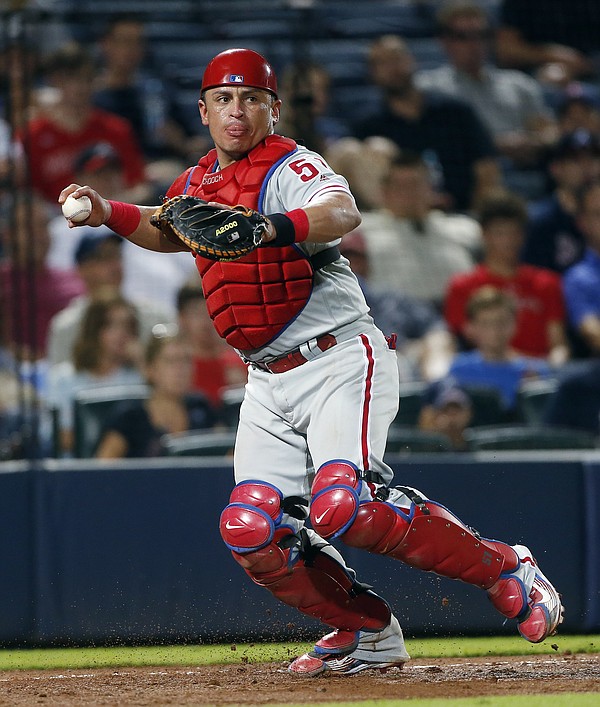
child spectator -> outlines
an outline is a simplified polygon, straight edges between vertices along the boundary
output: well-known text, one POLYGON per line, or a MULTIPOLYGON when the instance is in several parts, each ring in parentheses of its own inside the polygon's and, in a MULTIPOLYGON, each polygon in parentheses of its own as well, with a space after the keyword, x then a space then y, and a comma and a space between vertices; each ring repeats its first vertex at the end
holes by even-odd
POLYGON ((533 378, 550 376, 551 370, 544 359, 520 355, 511 348, 510 343, 513 338, 517 322, 517 307, 514 299, 510 294, 491 286, 484 286, 475 292, 468 300, 466 311, 466 332, 475 347, 472 351, 458 353, 450 365, 448 375, 453 378, 462 386, 486 386, 498 389, 506 412, 513 412, 516 408, 518 391, 523 380, 533 378))
POLYGON ((446 295, 444 312, 449 328, 467 348, 471 344, 468 334, 466 306, 470 296, 483 285, 491 285, 511 294, 515 299, 517 307, 517 321, 511 345, 519 353, 529 356, 546 358, 551 365, 560 365, 566 361, 569 355, 565 323, 565 308, 559 275, 551 271, 522 264, 520 258, 524 242, 527 219, 526 207, 523 201, 515 195, 507 194, 488 199, 483 204, 478 218, 482 228, 484 254, 482 262, 469 272, 454 276, 450 281, 446 295))
POLYGON ((162 435, 210 428, 215 426, 217 419, 215 411, 204 396, 190 395, 193 360, 189 347, 183 339, 176 335, 152 337, 146 346, 143 365, 145 378, 151 389, 148 399, 124 404, 114 416, 106 423, 96 451, 95 457, 109 459, 128 457, 146 457, 159 456, 164 453, 161 441, 162 435))

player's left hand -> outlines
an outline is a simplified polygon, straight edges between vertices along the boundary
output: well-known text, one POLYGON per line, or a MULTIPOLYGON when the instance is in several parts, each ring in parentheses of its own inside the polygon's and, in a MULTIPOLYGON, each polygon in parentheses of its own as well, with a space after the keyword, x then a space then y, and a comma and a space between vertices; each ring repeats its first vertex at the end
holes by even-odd
POLYGON ((184 245, 194 253, 212 260, 223 261, 235 260, 249 253, 268 240, 272 240, 271 232, 272 226, 267 218, 253 210, 242 206, 232 208, 215 202, 208 202, 190 195, 180 195, 167 200, 154 212, 150 222, 162 232, 172 242, 184 245))

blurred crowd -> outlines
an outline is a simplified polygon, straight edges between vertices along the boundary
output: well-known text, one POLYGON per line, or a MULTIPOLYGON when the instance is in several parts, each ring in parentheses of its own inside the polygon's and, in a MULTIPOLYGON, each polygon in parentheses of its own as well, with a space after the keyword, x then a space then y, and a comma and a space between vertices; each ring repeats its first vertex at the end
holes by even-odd
MULTIPOLYGON (((529 423, 523 392, 536 386, 545 394, 535 422, 600 433, 600 50, 600 4, 577 0, 499 0, 493 5, 473 0, 430 2, 440 61, 422 68, 406 37, 385 33, 372 39, 362 59, 369 86, 357 89, 352 111, 339 109, 329 65, 305 59, 278 68, 282 114, 278 131, 318 151, 349 182, 364 217, 360 227, 343 238, 340 248, 358 277, 376 323, 389 335, 395 332, 402 382, 418 384, 421 399, 412 426, 445 435, 456 452, 467 448, 467 432, 484 405, 487 423, 529 423)), ((1 47, 0 80, 3 85, 0 128, 0 459, 42 455, 77 456, 77 400, 85 390, 119 391, 118 402, 104 418, 91 454, 103 458, 163 455, 163 435, 225 429, 232 424, 224 410, 227 392, 245 385, 246 365, 218 338, 209 320, 194 260, 188 253, 161 255, 137 249, 105 227, 69 229, 55 199, 70 182, 91 185, 109 199, 156 205, 173 179, 211 146, 200 120, 191 120, 153 56, 142 19, 121 13, 99 26, 95 41, 84 45, 66 34, 49 49, 31 42, 1 47)))

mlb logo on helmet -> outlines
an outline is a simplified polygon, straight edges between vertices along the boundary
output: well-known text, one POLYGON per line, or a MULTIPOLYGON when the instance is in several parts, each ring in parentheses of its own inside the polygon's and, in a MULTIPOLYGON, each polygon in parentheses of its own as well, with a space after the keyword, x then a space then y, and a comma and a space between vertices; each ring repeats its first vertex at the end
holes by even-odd
POLYGON ((233 83, 243 83, 244 81, 244 77, 243 75, 231 74, 229 78, 230 82, 233 83))

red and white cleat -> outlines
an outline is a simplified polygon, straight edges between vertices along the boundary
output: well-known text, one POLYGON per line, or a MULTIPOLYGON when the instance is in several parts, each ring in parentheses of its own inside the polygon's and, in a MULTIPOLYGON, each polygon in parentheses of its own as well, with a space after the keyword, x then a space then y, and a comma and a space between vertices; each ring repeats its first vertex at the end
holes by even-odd
POLYGON ((538 643, 555 634, 558 626, 562 622, 564 611, 558 592, 540 570, 528 548, 524 546, 512 546, 519 558, 519 565, 514 571, 502 573, 499 579, 488 591, 488 595, 495 608, 506 617, 517 619, 519 633, 527 640, 533 643, 538 643))
POLYGON ((327 671, 345 675, 351 675, 364 670, 384 670, 394 667, 400 667, 410 659, 405 647, 402 631, 396 618, 392 616, 390 623, 381 632, 359 632, 335 631, 322 638, 311 652, 305 654, 294 660, 288 668, 289 672, 297 675, 313 677, 327 671))

